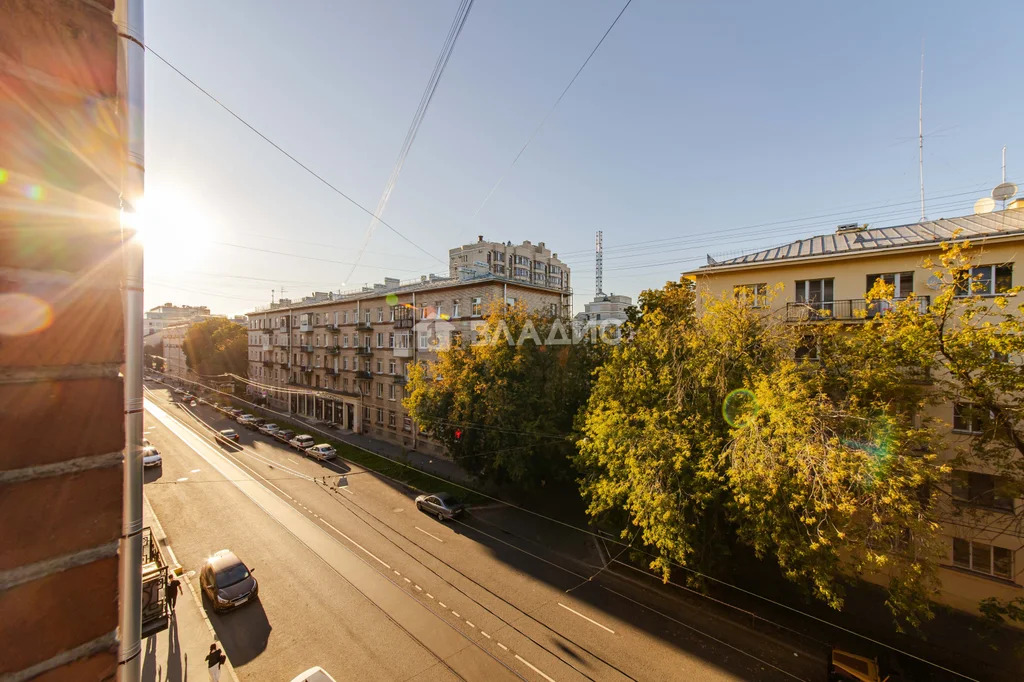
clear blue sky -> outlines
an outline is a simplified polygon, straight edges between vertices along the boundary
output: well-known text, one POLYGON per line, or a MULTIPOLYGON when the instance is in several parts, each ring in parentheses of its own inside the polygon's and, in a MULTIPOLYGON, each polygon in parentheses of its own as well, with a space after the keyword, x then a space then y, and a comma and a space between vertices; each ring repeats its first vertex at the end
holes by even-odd
MULTIPOLYGON (((472 215, 620 9, 625 0, 476 0, 384 217, 413 241, 444 259, 448 248, 477 239, 544 241, 572 265, 577 308, 593 294, 593 232, 605 230, 605 290, 635 296, 702 262, 707 253, 721 256, 831 230, 839 223, 900 224, 918 219, 917 115, 921 43, 925 41, 925 174, 929 218, 961 215, 1000 181, 1000 148, 1008 146, 1008 179, 1024 180, 1024 97, 1019 68, 1024 62, 1024 2, 703 3, 635 0, 556 111, 480 214, 472 215), (662 239, 675 240, 631 249, 619 245, 662 239)), ((151 46, 257 127, 365 206, 375 207, 458 5, 458 0, 214 2, 147 2, 145 36, 151 46)), ((147 259, 146 303, 209 304, 215 312, 237 313, 269 302, 272 287, 296 298, 315 289, 347 289, 391 275, 404 278, 448 270, 379 227, 359 268, 343 285, 349 267, 225 246, 235 244, 351 262, 368 225, 368 217, 310 177, 150 55, 146 63, 147 193, 160 230, 147 259)))

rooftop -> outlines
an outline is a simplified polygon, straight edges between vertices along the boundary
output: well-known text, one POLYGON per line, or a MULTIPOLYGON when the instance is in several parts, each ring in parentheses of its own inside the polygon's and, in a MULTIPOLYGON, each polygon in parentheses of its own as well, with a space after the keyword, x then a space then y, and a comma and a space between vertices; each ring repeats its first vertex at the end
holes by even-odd
POLYGON ((951 240, 956 232, 957 239, 975 239, 1024 234, 1024 210, 1015 209, 955 218, 933 220, 898 226, 874 228, 843 226, 836 233, 815 236, 718 262, 708 254, 708 264, 694 272, 705 272, 715 269, 833 255, 851 255, 866 251, 929 245, 951 240))

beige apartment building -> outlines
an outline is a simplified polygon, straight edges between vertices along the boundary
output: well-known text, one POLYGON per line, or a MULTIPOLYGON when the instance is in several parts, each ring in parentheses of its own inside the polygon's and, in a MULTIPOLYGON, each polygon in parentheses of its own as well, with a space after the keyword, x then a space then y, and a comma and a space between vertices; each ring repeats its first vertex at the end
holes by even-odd
MULTIPOLYGON (((1024 246, 1024 210, 1017 209, 880 229, 856 225, 841 226, 834 234, 821 235, 719 262, 709 259, 708 265, 683 274, 694 281, 698 289, 716 296, 739 289, 768 305, 765 294, 779 283, 783 290, 769 304, 790 323, 803 324, 830 318, 855 324, 864 318, 865 295, 879 277, 893 285, 898 299, 913 293, 927 307, 935 283, 929 271, 921 267, 925 257, 939 255, 941 241, 969 240, 981 255, 975 274, 989 287, 989 296, 1024 283, 1021 272, 1015 271, 1014 262, 1024 246)), ((1024 596, 1024 547, 1017 531, 1000 532, 1023 501, 999 497, 994 477, 983 472, 959 472, 964 485, 950 491, 958 505, 970 504, 979 517, 961 521, 952 516, 944 526, 948 553, 941 571, 942 589, 940 600, 956 608, 977 613, 979 600, 991 596, 1006 599, 1024 596)), ((949 404, 936 407, 933 415, 949 426, 945 456, 949 457, 958 442, 971 437, 972 426, 959 405, 949 404)))
POLYGON ((166 374, 178 379, 187 379, 194 378, 188 376, 188 368, 184 351, 185 336, 192 323, 183 323, 162 328, 163 352, 166 374))
POLYGON ((485 241, 481 234, 477 242, 450 249, 450 276, 490 274, 497 278, 565 291, 570 290, 570 269, 541 242, 535 245, 528 241, 519 244, 485 241))
POLYGON ((454 277, 427 276, 405 284, 389 277, 384 283, 353 292, 331 295, 322 292, 296 304, 286 300, 249 314, 249 364, 250 392, 265 396, 271 406, 415 450, 446 456, 441 447, 418 430, 402 404, 409 370, 413 363, 436 360, 436 351, 456 335, 469 337, 492 301, 523 302, 528 309, 564 316, 571 315, 571 289, 505 280, 490 273, 463 272, 454 277))

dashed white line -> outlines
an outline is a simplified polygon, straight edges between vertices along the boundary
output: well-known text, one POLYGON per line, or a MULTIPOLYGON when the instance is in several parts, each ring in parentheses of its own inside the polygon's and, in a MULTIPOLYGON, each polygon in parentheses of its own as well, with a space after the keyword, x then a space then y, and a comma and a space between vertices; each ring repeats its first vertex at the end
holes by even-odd
POLYGON ((349 489, 348 486, 343 486, 339 488, 344 492, 348 493, 350 495, 354 495, 354 492, 349 489))
POLYGON ((467 620, 465 621, 468 626, 472 628, 476 628, 476 627, 471 621, 467 620))
POLYGON ((506 651, 508 651, 508 647, 503 644, 499 642, 496 644, 501 648, 506 651))
POLYGON ((607 631, 612 634, 615 634, 614 630, 613 630, 567 606, 559 602, 558 605, 563 608, 597 626, 607 631))
POLYGON ((180 477, 182 478, 178 478, 176 482, 183 482, 189 480, 188 477, 180 477))
POLYGON ((481 634, 489 639, 493 638, 490 635, 484 631, 480 630, 481 634))
POLYGON ((555 682, 555 680, 540 670, 517 654, 516 653, 515 658, 527 666, 535 672, 550 682, 555 682))
POLYGON ((411 583, 411 580, 407 577, 403 577, 403 580, 408 583, 411 583))
POLYGON ((437 541, 443 543, 444 541, 440 538, 418 527, 414 527, 415 529, 437 541))
POLYGON ((453 610, 450 612, 457 618, 461 618, 461 615, 457 612, 453 610))
POLYGON ((422 591, 422 589, 421 587, 417 585, 413 585, 414 588, 419 591, 422 591))
POLYGON ((432 594, 428 593, 426 593, 426 596, 431 599, 434 599, 434 596, 432 594))
POLYGON ((393 570, 394 574, 400 576, 401 576, 401 573, 397 570, 393 570))
POLYGON ((341 531, 325 520, 321 518, 320 521, 329 527, 337 533, 346 539, 358 548, 385 567, 391 570, 391 566, 382 560, 341 531))
POLYGON ((447 608, 447 607, 444 603, 439 601, 439 605, 443 608, 447 608))

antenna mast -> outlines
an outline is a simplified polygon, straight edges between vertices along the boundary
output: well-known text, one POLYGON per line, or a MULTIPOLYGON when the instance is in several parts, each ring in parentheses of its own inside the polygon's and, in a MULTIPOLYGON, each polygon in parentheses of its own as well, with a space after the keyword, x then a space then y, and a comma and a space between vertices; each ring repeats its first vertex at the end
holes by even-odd
POLYGON ((598 230, 596 236, 596 292, 597 296, 603 296, 603 231, 598 230))
POLYGON ((1006 146, 1004 145, 1002 149, 1002 183, 1006 183, 1006 146))
POLYGON ((921 221, 926 220, 925 209, 925 200, 923 154, 923 91, 924 69, 924 41, 922 38, 921 64, 920 77, 919 104, 919 167, 920 189, 921 221))

